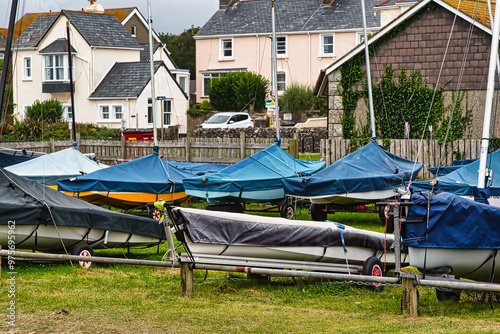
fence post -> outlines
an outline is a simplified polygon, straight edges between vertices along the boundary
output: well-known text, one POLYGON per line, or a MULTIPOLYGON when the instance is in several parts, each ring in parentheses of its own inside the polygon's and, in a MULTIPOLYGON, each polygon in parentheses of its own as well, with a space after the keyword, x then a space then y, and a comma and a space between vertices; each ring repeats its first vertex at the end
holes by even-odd
POLYGON ((413 277, 403 276, 402 279, 403 292, 402 297, 402 311, 403 315, 407 315, 411 317, 417 317, 418 313, 418 294, 417 287, 413 283, 413 277))
POLYGON ((246 133, 243 131, 241 131, 240 134, 241 149, 240 156, 240 160, 242 160, 246 158, 246 133))
POLYGON ((289 154, 293 157, 297 159, 299 158, 299 142, 298 135, 296 132, 294 135, 294 138, 289 141, 289 154))
POLYGON ((54 137, 51 137, 50 140, 50 153, 54 153, 55 151, 55 141, 54 137))
POLYGON ((181 262, 180 264, 181 278, 181 290, 183 295, 189 297, 193 296, 194 292, 194 282, 193 269, 190 268, 190 263, 186 262, 181 262))
POLYGON ((124 137, 122 134, 121 139, 121 148, 122 152, 121 156, 124 162, 127 158, 126 141, 125 135, 124 137))
POLYGON ((187 136, 185 138, 185 156, 186 162, 191 162, 191 143, 190 138, 191 137, 187 136))

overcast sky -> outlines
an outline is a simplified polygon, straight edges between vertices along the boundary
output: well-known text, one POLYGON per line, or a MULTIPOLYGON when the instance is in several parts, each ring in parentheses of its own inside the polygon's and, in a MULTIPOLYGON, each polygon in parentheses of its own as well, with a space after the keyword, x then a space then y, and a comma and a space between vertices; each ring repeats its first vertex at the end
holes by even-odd
MULTIPOLYGON (((219 0, 151 0, 152 15, 154 30, 158 33, 164 33, 179 34, 193 25, 196 27, 204 25, 208 20, 217 10, 219 6, 219 0)), ((19 0, 19 8, 18 13, 25 13, 55 11, 60 11, 61 9, 80 10, 86 7, 90 4, 88 0, 19 0)), ((137 7, 146 19, 148 15, 147 0, 98 0, 97 2, 105 8, 137 7)), ((9 19, 12 0, 0 0, 0 27, 7 28, 9 19)))

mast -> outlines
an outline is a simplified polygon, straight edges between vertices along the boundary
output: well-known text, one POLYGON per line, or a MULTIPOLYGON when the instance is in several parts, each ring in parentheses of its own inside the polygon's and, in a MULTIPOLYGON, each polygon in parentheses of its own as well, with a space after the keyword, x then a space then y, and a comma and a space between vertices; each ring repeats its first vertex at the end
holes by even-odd
POLYGON ((69 65, 69 69, 70 93, 71 100, 72 120, 72 125, 73 145, 76 147, 77 140, 76 135, 75 112, 75 110, 74 105, 75 107, 74 98, 74 89, 72 69, 72 56, 71 52, 70 31, 70 23, 71 22, 67 21, 66 29, 67 35, 68 60, 69 65))
POLYGON ((154 64, 153 37, 152 39, 153 32, 152 27, 151 4, 151 0, 148 0, 148 12, 149 34, 150 64, 151 86, 152 105, 153 121, 154 145, 153 152, 158 153, 157 129, 156 126, 156 101, 155 94, 154 71, 154 64))
POLYGON ((370 120, 372 135, 372 139, 376 139, 375 123, 374 118, 374 113, 372 93, 371 73, 370 66, 370 62, 368 46, 367 25, 366 21, 365 4, 364 0, 361 0, 362 13, 363 27, 364 35, 365 55, 367 75, 368 90, 369 106, 370 116, 370 120))
MULTIPOLYGON (((0 81, 0 110, 7 113, 7 106, 4 111, 3 109, 6 82, 7 80, 7 74, 9 70, 10 64, 12 45, 13 36, 15 21, 17 10, 18 4, 18 0, 12 0, 11 10, 9 24, 8 33, 6 42, 4 59, 0 81)), ((3 129, 3 118, 1 121, 2 126, 1 127, 0 134, 3 129)), ((0 116, 2 115, 1 111, 0 116)))
POLYGON ((276 140, 279 144, 280 140, 280 132, 279 111, 278 96, 277 73, 277 43, 276 39, 275 18, 275 2, 276 1, 272 0, 272 12, 271 10, 272 18, 272 55, 271 59, 272 63, 272 89, 274 93, 273 96, 275 104, 276 126, 276 140))
POLYGON ((491 116, 495 84, 495 76, 496 62, 499 48, 500 14, 500 5, 496 4, 495 9, 494 21, 491 24, 492 34, 492 38, 490 54, 488 78, 485 107, 482 137, 481 142, 480 161, 478 175, 478 188, 484 188, 485 186, 486 167, 488 150, 491 116))

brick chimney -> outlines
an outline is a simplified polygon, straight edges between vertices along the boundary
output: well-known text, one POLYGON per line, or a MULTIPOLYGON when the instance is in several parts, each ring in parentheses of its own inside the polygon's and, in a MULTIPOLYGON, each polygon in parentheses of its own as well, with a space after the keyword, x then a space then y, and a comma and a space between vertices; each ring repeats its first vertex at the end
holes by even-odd
POLYGON ((329 5, 334 4, 332 3, 336 0, 323 0, 323 5, 329 5))

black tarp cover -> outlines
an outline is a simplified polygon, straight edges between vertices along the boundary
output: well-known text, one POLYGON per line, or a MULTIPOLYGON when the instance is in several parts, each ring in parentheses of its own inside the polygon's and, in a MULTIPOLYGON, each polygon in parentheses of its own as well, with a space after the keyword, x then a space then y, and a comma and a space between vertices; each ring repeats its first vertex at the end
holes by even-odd
POLYGON ((54 225, 54 221, 57 226, 69 226, 93 228, 141 235, 166 240, 164 226, 152 219, 108 210, 72 197, 63 194, 55 190, 2 169, 0 169, 0 218, 0 225, 6 225, 10 220, 15 220, 16 225, 54 225))
MULTIPOLYGON (((183 208, 174 208, 173 212, 176 223, 183 224, 187 234, 193 242, 198 243, 216 244, 242 246, 283 247, 295 247, 308 246, 323 247, 342 246, 340 230, 334 222, 293 221, 281 218, 266 217, 236 213, 220 212, 183 208)), ((375 250, 388 250, 394 241, 393 236, 380 233, 356 229, 345 225, 342 231, 345 242, 345 246, 362 247, 375 250), (387 239, 387 247, 384 248, 385 239, 387 239)))

